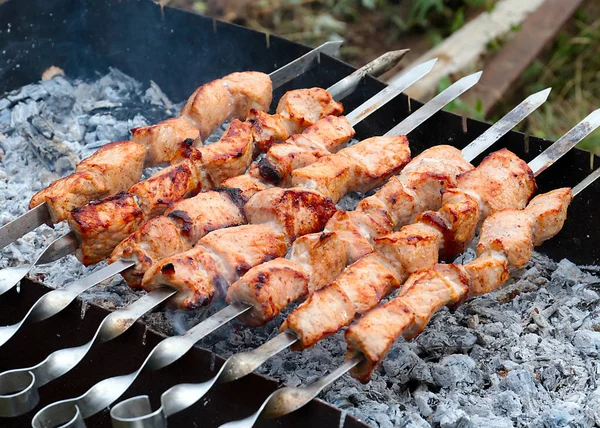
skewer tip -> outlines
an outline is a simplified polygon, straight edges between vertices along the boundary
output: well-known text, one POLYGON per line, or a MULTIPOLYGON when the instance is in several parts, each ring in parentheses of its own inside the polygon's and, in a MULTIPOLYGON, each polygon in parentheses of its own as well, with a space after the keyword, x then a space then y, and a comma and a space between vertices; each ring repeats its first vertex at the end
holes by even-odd
POLYGON ((483 71, 478 71, 478 72, 468 75, 460 79, 459 81, 468 82, 473 82, 473 84, 478 82, 480 79, 483 73, 483 71))
POLYGON ((329 55, 337 55, 339 52, 340 47, 343 45, 344 41, 342 40, 337 40, 335 41, 329 41, 322 44, 316 48, 315 49, 322 53, 329 55))

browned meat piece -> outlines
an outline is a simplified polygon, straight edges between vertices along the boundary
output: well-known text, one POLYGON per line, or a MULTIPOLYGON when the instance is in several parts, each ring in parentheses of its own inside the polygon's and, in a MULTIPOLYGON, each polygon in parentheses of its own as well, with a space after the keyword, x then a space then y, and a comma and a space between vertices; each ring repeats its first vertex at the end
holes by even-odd
POLYGON ((400 136, 398 137, 376 137, 365 140, 353 146, 341 150, 335 155, 323 157, 311 165, 297 170, 292 173, 292 181, 294 185, 316 190, 331 198, 336 202, 351 189, 364 192, 380 185, 384 181, 404 167, 411 157, 406 137, 400 136))
POLYGON ((314 124, 322 118, 331 115, 337 116, 343 113, 343 107, 341 103, 335 101, 329 92, 322 88, 314 87, 316 88, 302 89, 289 91, 284 94, 278 103, 277 109, 277 113, 297 122, 300 129, 304 129, 314 124))
POLYGON ((164 216, 159 216, 146 222, 132 234, 120 243, 114 250, 108 262, 112 263, 120 259, 125 260, 133 260, 137 263, 134 267, 122 273, 129 286, 133 288, 140 288, 142 278, 146 270, 154 263, 169 256, 185 251, 191 248, 191 244, 183 235, 180 228, 169 218, 164 216))
POLYGON ((33 196, 30 203, 31 209, 45 202, 47 203, 52 222, 57 223, 66 219, 71 211, 75 208, 81 207, 94 200, 125 190, 138 181, 142 174, 144 158, 146 154, 145 146, 129 141, 105 144, 89 158, 83 160, 77 167, 75 173, 54 182, 48 187, 40 191, 33 196))
POLYGON ((170 203, 176 202, 197 192, 202 186, 199 182, 195 168, 190 161, 185 161, 178 164, 170 166, 158 172, 148 179, 140 182, 130 188, 129 192, 135 196, 146 218, 151 218, 162 214, 166 209, 170 203))
POLYGON ((324 196, 315 191, 297 188, 286 189, 276 188, 270 188, 253 196, 248 202, 244 208, 245 213, 249 223, 257 224, 271 222, 281 227, 290 243, 297 237, 323 229, 326 223, 336 210, 334 204, 324 196))
POLYGON ((102 175, 94 171, 80 171, 55 181, 46 188, 38 192, 32 197, 29 207, 33 208, 45 202, 47 205, 52 223, 57 223, 67 219, 72 210, 84 206, 91 201, 99 199, 110 193, 105 180, 102 175))
POLYGON ((330 154, 336 151, 354 136, 355 132, 345 117, 327 116, 304 130, 302 134, 295 134, 284 143, 271 146, 265 157, 260 163, 259 172, 262 178, 277 185, 289 186, 291 182, 291 175, 292 171, 306 166, 314 162, 319 158, 330 154))
POLYGON ((425 224, 415 223, 415 224, 404 226, 402 230, 380 238, 375 239, 375 250, 391 264, 396 270, 402 282, 411 274, 419 270, 428 269, 432 267, 437 261, 438 257, 438 250, 442 240, 442 237, 438 230, 425 224))
POLYGON ((236 281, 250 269, 257 265, 284 255, 287 249, 284 235, 278 226, 267 224, 254 224, 252 225, 245 225, 213 231, 200 240, 200 244, 208 248, 213 252, 215 260, 220 264, 220 272, 229 285, 236 281))
POLYGON ((458 187, 463 190, 471 191, 480 197, 484 205, 482 215, 486 218, 492 213, 506 208, 523 209, 536 190, 536 186, 533 174, 527 163, 505 148, 488 155, 477 168, 460 175, 458 179, 458 187))
POLYGON ((138 288, 145 272, 150 266, 160 260, 189 249, 208 233, 216 229, 240 225, 245 223, 245 219, 238 206, 232 202, 228 192, 208 191, 189 199, 185 199, 174 204, 165 212, 165 216, 160 216, 147 221, 139 228, 116 247, 109 260, 113 262, 119 259, 127 259, 136 261, 136 266, 126 271, 123 276, 132 288, 138 288))
POLYGON ((427 210, 437 210, 442 204, 441 195, 444 190, 457 186, 457 176, 474 168, 462 156, 461 151, 453 147, 441 145, 427 149, 406 165, 400 175, 391 179, 379 190, 373 196, 365 198, 356 209, 370 214, 374 210, 385 210, 391 217, 397 228, 413 222, 417 214, 427 210))
POLYGON ((210 179, 213 186, 219 186, 225 180, 232 177, 244 174, 252 161, 254 148, 252 134, 252 125, 247 122, 241 122, 238 120, 234 120, 218 142, 205 146, 199 148, 198 150, 201 154, 201 162, 195 164, 199 174, 207 174, 210 179))
POLYGON ((150 167, 170 162, 183 142, 187 140, 191 142, 199 139, 199 131, 192 123, 184 118, 180 117, 165 120, 153 125, 132 129, 132 140, 143 145, 147 148, 147 153, 145 165, 150 167))
POLYGON ((436 212, 430 211, 423 212, 417 217, 416 221, 426 224, 437 229, 443 238, 440 242, 442 251, 440 256, 444 259, 451 260, 464 251, 475 235, 480 221, 480 214, 479 201, 477 197, 471 194, 458 189, 447 189, 442 197, 443 203, 442 207, 436 212))
POLYGON ((350 358, 361 352, 366 359, 351 370, 351 375, 360 381, 365 383, 369 381, 372 373, 385 356, 397 338, 394 332, 402 331, 412 324, 414 320, 414 314, 398 297, 383 305, 374 309, 356 323, 350 326, 345 333, 345 337, 347 344, 347 358, 350 358))
POLYGON ((400 285, 400 279, 387 263, 376 254, 370 254, 348 267, 337 280, 330 285, 316 292, 305 302, 290 314, 281 327, 281 331, 290 330, 297 334, 301 340, 292 346, 294 350, 300 350, 312 346, 318 341, 338 331, 351 322, 358 315, 364 313, 378 304, 382 298, 400 285))
POLYGON ((251 269, 239 280, 230 286, 227 295, 227 303, 245 303, 253 306, 253 308, 241 316, 240 320, 250 326, 259 326, 273 318, 284 308, 299 297, 307 295, 309 291, 308 286, 309 281, 307 272, 305 272, 302 266, 290 260, 283 258, 278 258, 251 269))
POLYGON ((221 190, 211 191, 201 193, 189 199, 182 200, 170 206, 164 214, 171 218, 177 225, 189 242, 194 245, 203 237, 207 234, 215 230, 227 227, 242 225, 246 222, 241 207, 238 194, 235 190, 225 189, 221 190))
POLYGON ((68 220, 71 228, 77 235, 81 244, 76 255, 85 266, 92 265, 108 257, 115 246, 139 227, 144 219, 143 213, 136 202, 133 195, 123 192, 118 194, 73 210, 68 220))
POLYGON ((106 181, 110 193, 113 194, 127 189, 132 185, 138 182, 142 174, 146 150, 144 146, 134 142, 128 141, 109 143, 100 148, 91 156, 86 159, 82 160, 76 168, 76 171, 84 171, 95 170, 102 174, 106 181))
POLYGON ((345 244, 336 233, 323 233, 319 232, 302 236, 295 241, 290 250, 290 259, 303 266, 310 276, 309 281, 309 292, 311 293, 329 284, 342 273, 348 263, 344 254, 344 250, 345 244))
POLYGON ((482 227, 479 240, 477 247, 477 254, 480 255, 489 252, 498 252, 506 256, 511 266, 523 267, 530 260, 533 249, 533 223, 530 217, 524 211, 512 210, 502 210, 487 218, 482 227))
POLYGON ((256 72, 246 72, 244 73, 234 73, 222 79, 217 79, 199 87, 190 97, 182 109, 181 116, 190 121, 198 130, 202 141, 207 138, 224 122, 229 119, 244 119, 248 116, 250 109, 268 110, 271 102, 272 90, 271 80, 268 75, 256 72), (244 80, 246 84, 241 83, 244 80))
POLYGON ((471 278, 471 283, 469 291, 469 297, 473 297, 493 291, 507 280, 509 276, 509 266, 508 261, 503 255, 495 254, 490 254, 478 257, 464 266, 466 270, 471 278))
POLYGON ((197 308, 210 302, 215 295, 225 292, 227 285, 219 272, 219 267, 212 256, 212 252, 201 245, 199 245, 187 251, 164 259, 150 267, 144 275, 142 283, 143 288, 148 291, 161 286, 167 286, 177 289, 178 293, 169 300, 169 305, 190 310, 197 308))
POLYGON ((241 320, 247 324, 253 326, 261 325, 272 319, 292 302, 324 286, 341 273, 346 265, 344 257, 340 257, 343 244, 334 234, 315 233, 298 238, 291 250, 291 260, 280 258, 267 262, 251 269, 228 289, 227 299, 229 303, 244 303, 254 306, 251 310, 242 315, 241 320))
POLYGON ((345 244, 346 258, 350 264, 373 251, 369 237, 365 237, 366 232, 359 229, 360 220, 368 215, 355 210, 350 212, 342 211, 337 211, 328 222, 325 228, 326 232, 335 232, 345 244))
POLYGON ((452 265, 436 265, 434 269, 413 274, 405 284, 399 296, 385 304, 369 312, 349 327, 346 333, 346 339, 348 346, 348 355, 352 356, 359 352, 365 356, 366 361, 353 369, 352 375, 362 381, 368 381, 373 370, 383 359, 395 341, 402 336, 410 340, 421 332, 435 311, 446 305, 459 303, 466 297, 469 287, 469 279, 463 267, 452 265))
POLYGON ((227 75, 222 79, 225 86, 232 95, 234 103, 234 118, 243 119, 247 117, 252 109, 264 111, 268 111, 272 101, 272 83, 269 76, 263 73, 257 72, 237 72, 227 75))
POLYGON ((555 236, 562 228, 566 220, 567 210, 569 205, 573 198, 573 195, 570 188, 560 188, 544 194, 537 196, 530 201, 524 211, 533 219, 533 245, 538 246, 543 242, 555 236))
POLYGON ((249 119, 253 122, 254 138, 256 143, 261 152, 266 152, 272 144, 285 141, 292 135, 299 133, 304 129, 314 124, 320 119, 330 115, 340 115, 343 111, 342 105, 334 100, 326 90, 319 88, 312 88, 289 91, 281 98, 277 108, 277 115, 268 115, 259 111, 252 111, 249 119))
POLYGON ((222 188, 237 189, 240 191, 240 196, 244 204, 254 195, 259 192, 268 188, 269 186, 262 181, 248 174, 245 174, 225 180, 221 185, 222 188))

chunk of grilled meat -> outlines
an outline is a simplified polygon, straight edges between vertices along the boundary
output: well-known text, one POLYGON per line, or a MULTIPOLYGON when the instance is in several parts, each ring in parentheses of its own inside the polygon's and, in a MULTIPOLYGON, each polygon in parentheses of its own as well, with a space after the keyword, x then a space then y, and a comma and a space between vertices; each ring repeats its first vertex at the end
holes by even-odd
MULTIPOLYGON (((484 221, 477 250, 478 257, 464 266, 437 264, 430 269, 413 274, 404 285, 398 297, 371 311, 352 325, 346 332, 349 358, 359 352, 365 356, 365 361, 353 369, 352 375, 362 381, 368 381, 373 370, 380 363, 399 336, 409 340, 421 333, 432 316, 440 307, 448 305, 456 306, 466 298, 493 291, 508 279, 508 269, 521 267, 530 259, 533 248, 556 234, 563 226, 572 196, 570 189, 566 188, 552 191, 534 198, 524 210, 508 209, 497 211, 484 221)), ((512 199, 503 194, 498 198, 504 201, 512 199)), ((495 204, 490 200, 491 207, 495 204)))
MULTIPOLYGON (((163 213, 168 205, 195 194, 201 190, 220 185, 228 178, 244 173, 250 164, 255 145, 257 144, 255 128, 258 122, 254 121, 242 122, 236 119, 232 121, 220 141, 213 144, 196 148, 193 144, 186 143, 181 145, 172 161, 173 165, 157 173, 149 179, 137 184, 130 189, 130 193, 135 196, 146 221, 163 213)), ((314 88, 309 90, 297 90, 283 97, 278 108, 277 120, 287 123, 290 128, 299 129, 309 124, 317 117, 341 110, 339 103, 335 102, 327 92, 321 89, 314 88), (308 114, 306 106, 318 106, 320 110, 311 112, 306 119, 303 115, 308 114)), ((106 247, 102 248, 99 244, 102 240, 100 232, 90 231, 94 241, 93 245, 86 244, 87 236, 79 233, 88 229, 81 227, 74 228, 83 247, 89 246, 81 252, 87 254, 92 247, 96 253, 93 257, 87 257, 86 260, 100 260, 109 256, 114 248, 114 243, 124 240, 131 232, 131 226, 122 223, 119 227, 112 228, 110 237, 105 237, 106 247)), ((89 209, 88 215, 93 215, 92 210, 102 211, 106 208, 100 203, 89 209)), ((106 202, 112 209, 119 209, 111 201, 106 202)), ((77 223, 78 218, 72 218, 70 222, 77 223)), ((283 138, 289 138, 288 133, 283 138)))
POLYGON ((76 168, 76 172, 54 182, 48 187, 35 194, 32 198, 29 207, 33 208, 45 202, 48 207, 52 223, 57 223, 66 219, 72 210, 83 206, 90 202, 127 189, 140 179, 142 172, 146 149, 143 145, 129 141, 110 143, 105 145, 88 158, 83 160, 76 168))
POLYGON ((336 152, 344 144, 354 136, 355 132, 346 118, 342 116, 334 116, 330 115, 320 120, 313 125, 305 129, 302 134, 295 134, 283 143, 272 145, 267 152, 265 156, 259 163, 257 173, 266 181, 276 185, 291 186, 291 171, 310 165, 318 159, 336 152))
POLYGON ((192 198, 180 201, 174 204, 166 211, 164 216, 154 218, 146 222, 117 246, 110 256, 109 264, 120 259, 136 261, 136 265, 122 274, 131 288, 139 288, 144 274, 153 264, 163 259, 190 249, 203 237, 210 232, 220 228, 236 226, 245 223, 244 215, 231 198, 231 192, 223 191, 211 191, 201 193, 192 198))
POLYGON ((403 168, 408 161, 410 154, 408 146, 408 141, 405 136, 396 136, 392 137, 375 137, 364 140, 353 146, 341 150, 334 155, 323 157, 306 167, 296 170, 292 174, 292 181, 293 185, 316 190, 329 197, 336 202, 351 189, 361 192, 377 187, 403 168))
POLYGON ((233 73, 221 79, 217 79, 199 87, 189 98, 181 111, 181 116, 190 121, 198 131, 201 139, 205 141, 221 124, 230 119, 244 119, 249 116, 251 109, 268 111, 272 98, 272 83, 268 75, 258 72, 242 72, 240 73, 233 73))
POLYGON ((76 255, 85 266, 97 263, 107 256, 105 248, 117 246, 120 238, 123 234, 126 236, 134 232, 141 224, 143 220, 143 213, 136 202, 133 196, 125 192, 121 192, 100 202, 94 202, 73 210, 68 220, 71 228, 78 236, 85 236, 85 240, 77 251, 76 255))
POLYGON ((194 274, 187 268, 178 269, 177 266, 192 264, 197 267, 202 264, 202 260, 188 260, 196 256, 202 259, 206 257, 207 251, 194 249, 161 260, 150 267, 143 277, 142 286, 148 290, 162 284, 171 285, 180 289, 184 296, 174 302, 184 308, 194 307, 210 301, 219 290, 226 292, 228 285, 235 281, 253 267, 283 255, 287 250, 287 243, 293 241, 297 235, 321 230, 336 209, 333 203, 326 198, 313 191, 302 189, 289 189, 271 188, 257 194, 251 198, 244 208, 246 216, 255 220, 256 224, 227 228, 213 231, 200 240, 198 244, 210 249, 210 254, 218 268, 219 287, 214 286, 214 278, 207 275, 208 268, 198 268, 194 274), (285 211, 294 215, 284 215, 285 211), (191 288, 185 291, 185 287, 191 288), (202 294, 208 290, 208 294, 202 294), (162 268, 169 265, 167 269, 162 268))
POLYGON ((166 258, 155 264, 145 273, 141 286, 148 291, 163 285, 168 285, 181 291, 171 303, 179 307, 190 309, 206 304, 218 293, 222 295, 226 292, 228 285, 246 272, 253 266, 283 255, 287 248, 284 235, 276 225, 265 224, 263 225, 247 225, 217 230, 203 237, 197 246, 185 252, 166 258))
POLYGON ((335 101, 329 92, 320 88, 312 88, 288 91, 279 101, 275 115, 269 115, 261 111, 253 110, 249 116, 250 120, 253 124, 254 133, 257 149, 264 153, 275 143, 282 142, 310 126, 315 124, 321 119, 330 115, 340 115, 343 111, 342 104, 335 101))
POLYGON ((187 141, 192 142, 198 140, 200 135, 198 129, 188 120, 183 116, 178 118, 171 118, 149 126, 135 128, 131 130, 133 141, 143 145, 147 148, 147 153, 145 161, 145 166, 150 167, 159 165, 170 162, 177 152, 181 144, 187 141))

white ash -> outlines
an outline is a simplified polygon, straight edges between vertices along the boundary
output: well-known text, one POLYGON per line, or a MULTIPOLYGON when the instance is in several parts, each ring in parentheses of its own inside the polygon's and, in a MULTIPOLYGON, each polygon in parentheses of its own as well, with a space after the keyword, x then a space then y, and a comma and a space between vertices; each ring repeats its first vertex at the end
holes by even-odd
MULTIPOLYGON (((58 178, 71 173, 79 160, 89 156, 100 147, 109 142, 130 139, 130 129, 150 124, 172 116, 177 112, 177 108, 153 81, 147 89, 139 82, 116 69, 111 69, 108 73, 92 81, 74 80, 60 76, 30 84, 8 94, 0 95, 0 226, 26 211, 32 195, 58 178)), ((46 246, 69 230, 64 223, 52 227, 42 226, 0 251, 0 268, 28 263, 46 246)), ((72 256, 68 256, 54 264, 36 269, 33 275, 52 286, 61 287, 99 267, 85 268, 72 256)), ((145 176, 153 171, 147 169, 145 176)))
MULTIPOLYGON (((524 269, 514 273, 506 286, 495 292, 466 302, 453 313, 446 309, 439 311, 421 336, 412 342, 397 343, 369 383, 364 385, 346 375, 324 391, 320 397, 375 427, 415 426, 472 427, 528 427, 593 426, 600 423, 600 363, 598 359, 600 352, 600 280, 594 268, 579 267, 566 260, 557 263, 535 252, 533 259, 524 269)), ((313 348, 299 353, 285 351, 269 360, 259 371, 291 386, 311 384, 343 362, 346 348, 342 332, 324 340, 313 348)), ((226 358, 236 352, 252 349, 275 336, 284 317, 280 316, 265 327, 249 329, 235 323, 218 331, 200 344, 226 358)), ((180 332, 207 315, 191 317, 180 312, 169 314, 180 332)), ((217 308, 204 311, 213 313, 217 308)))
MULTIPOLYGON (((514 273, 509 284, 500 290, 465 303, 453 313, 444 308, 436 314, 424 333, 412 343, 397 343, 369 384, 362 385, 346 375, 322 393, 322 398, 375 427, 412 426, 489 426, 493 427, 526 426, 592 426, 600 423, 600 369, 598 361, 600 350, 599 267, 578 267, 566 260, 556 263, 537 253, 526 268, 514 273)), ((0 225, 25 211, 31 195, 58 177, 71 171, 74 161, 87 156, 106 142, 128 139, 130 128, 156 122, 174 114, 178 110, 154 83, 148 89, 116 69, 92 82, 75 81, 60 77, 26 86, 15 92, 0 97, 0 225)), ((286 351, 268 361, 259 371, 289 385, 304 385, 313 382, 344 361, 345 345, 342 331, 300 354, 286 351)), ((225 357, 240 351, 252 349, 276 335, 285 314, 260 329, 248 329, 237 323, 222 328, 199 344, 225 357)), ((68 230, 62 223, 53 229, 43 226, 1 251, 0 268, 28 263, 45 245, 68 230)), ((167 334, 180 333, 225 306, 220 302, 210 307, 192 314, 179 311, 158 310, 145 318, 148 325, 167 334)), ((61 287, 104 265, 86 269, 71 255, 53 264, 35 269, 34 276, 55 287, 61 287)), ((138 297, 117 277, 85 294, 85 298, 113 309, 130 303, 138 297)), ((346 196, 337 207, 352 210, 365 195, 356 193, 346 196)), ((462 260, 467 262, 474 254, 469 251, 462 260)))

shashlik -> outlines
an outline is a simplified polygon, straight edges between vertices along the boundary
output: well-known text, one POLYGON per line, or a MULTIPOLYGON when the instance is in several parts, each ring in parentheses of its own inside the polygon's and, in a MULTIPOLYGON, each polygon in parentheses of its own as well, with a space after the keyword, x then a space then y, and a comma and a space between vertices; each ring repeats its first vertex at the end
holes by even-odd
MULTIPOLYGON (((110 257, 110 263, 123 258, 136 260, 136 266, 122 274, 132 287, 139 287, 144 273, 155 262, 191 248, 206 234, 216 229, 241 225, 247 221, 242 208, 252 196, 260 191, 267 189, 269 185, 251 173, 225 180, 220 186, 210 191, 203 192, 191 198, 182 200, 171 205, 163 215, 146 221, 137 230, 116 246, 110 257)), ((321 155, 326 148, 328 154, 335 152, 354 136, 354 131, 344 116, 327 116, 302 132, 293 136, 284 143, 272 145, 267 153, 281 145, 291 146, 290 154, 295 149, 308 153, 312 149, 307 145, 295 146, 295 141, 311 142, 314 151, 321 155)))
POLYGON ((361 184, 365 189, 369 183, 376 188, 387 178, 396 173, 408 162, 410 154, 406 137, 373 137, 319 160, 329 159, 319 170, 322 174, 331 176, 328 194, 299 186, 288 189, 270 188, 253 195, 245 205, 243 211, 245 217, 251 225, 228 228, 209 233, 192 249, 161 260, 150 267, 143 276, 142 287, 148 290, 165 285, 181 290, 174 302, 181 307, 193 307, 206 303, 219 291, 226 293, 226 289, 219 290, 219 285, 214 282, 215 275, 208 266, 215 263, 224 278, 227 285, 233 283, 253 267, 286 254, 287 246, 277 254, 264 250, 251 232, 260 227, 273 233, 282 233, 288 246, 297 238, 322 229, 335 211, 334 201, 340 194, 339 189, 349 189, 359 176, 365 180, 361 184), (230 236, 229 253, 214 251, 213 237, 218 236, 223 240, 230 236), (389 157, 381 157, 368 163, 361 161, 366 152, 381 152, 386 149, 389 157), (245 254, 235 263, 225 263, 218 261, 230 254, 245 254), (344 174, 337 174, 340 165, 348 171, 344 174), (205 257, 209 253, 213 261, 206 261, 205 257), (194 269, 189 268, 190 263, 194 263, 194 269))
MULTIPOLYGON (((295 241, 289 253, 289 258, 279 258, 252 269, 229 289, 227 299, 229 303, 241 302, 254 306, 251 310, 242 315, 242 320, 249 325, 260 325, 270 320, 290 303, 327 285, 342 272, 346 266, 373 250, 372 240, 391 232, 395 227, 405 225, 422 210, 442 204, 441 190, 456 186, 458 174, 474 169, 462 156, 460 151, 454 147, 441 145, 428 149, 413 159, 397 177, 393 177, 373 195, 362 200, 353 212, 338 211, 327 224, 324 232, 301 237, 295 241), (325 257, 325 246, 330 247, 332 252, 325 257)), ((296 172, 306 184, 308 175, 307 170, 319 170, 324 167, 318 163, 296 172)))
POLYGON ((182 142, 186 140, 197 141, 210 135, 222 123, 227 119, 246 118, 252 108, 259 110, 266 110, 270 107, 272 92, 271 80, 267 74, 256 72, 245 72, 232 74, 199 87, 186 103, 179 118, 169 119, 154 125, 133 130, 133 141, 125 141, 106 145, 80 164, 72 175, 59 179, 33 196, 30 203, 30 209, 46 202, 53 224, 66 220, 73 209, 81 207, 90 202, 126 190, 139 181, 144 166, 153 166, 170 161, 182 142), (254 85, 244 86, 242 81, 251 81, 254 85))
POLYGON ((397 297, 369 312, 349 327, 346 333, 349 358, 360 352, 366 360, 351 370, 352 375, 362 381, 368 381, 373 371, 385 356, 394 342, 402 336, 409 341, 422 332, 434 313, 443 306, 456 306, 468 298, 493 291, 509 278, 509 269, 523 267, 531 257, 533 248, 558 233, 566 220, 567 209, 573 197, 570 188, 562 188, 537 196, 523 209, 506 209, 495 212, 483 222, 477 249, 477 258, 465 265, 451 264, 436 264, 429 269, 415 273, 404 283, 397 297))
POLYGON ((415 223, 403 227, 400 231, 374 239, 375 252, 367 255, 348 267, 335 282, 311 295, 307 300, 288 316, 281 329, 293 331, 300 339, 293 347, 300 349, 314 345, 320 339, 339 330, 350 323, 356 317, 363 314, 379 304, 382 298, 394 291, 413 273, 433 267, 438 260, 440 251, 454 256, 456 251, 462 251, 465 245, 473 239, 479 224, 486 214, 506 208, 522 209, 532 196, 536 186, 532 172, 528 165, 508 150, 504 149, 487 156, 478 167, 458 176, 456 188, 446 190, 442 197, 443 205, 437 212, 427 211, 418 216, 415 223), (338 307, 338 311, 328 310, 333 305, 338 307))
MULTIPOLYGON (((170 204, 209 188, 220 185, 225 179, 244 173, 250 165, 255 149, 268 147, 275 142, 289 138, 290 134, 299 132, 321 117, 342 113, 341 104, 337 103, 326 90, 317 88, 289 91, 281 98, 275 115, 263 114, 255 110, 251 111, 252 119, 245 122, 233 120, 219 142, 197 148, 184 144, 176 153, 172 161, 174 164, 160 171, 148 179, 132 186, 127 193, 101 200, 73 210, 68 219, 70 227, 77 235, 81 244, 77 254, 84 265, 97 263, 110 255, 115 246, 140 226, 144 221, 162 214, 170 204)), ((194 105, 198 93, 188 103, 194 105)), ((199 113, 194 116, 198 121, 201 117, 199 113)), ((200 110, 196 105, 191 111, 200 110)))

